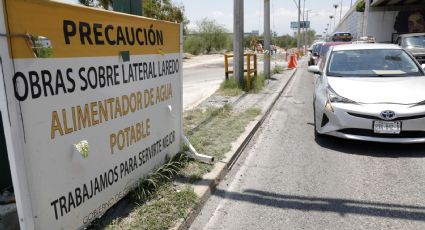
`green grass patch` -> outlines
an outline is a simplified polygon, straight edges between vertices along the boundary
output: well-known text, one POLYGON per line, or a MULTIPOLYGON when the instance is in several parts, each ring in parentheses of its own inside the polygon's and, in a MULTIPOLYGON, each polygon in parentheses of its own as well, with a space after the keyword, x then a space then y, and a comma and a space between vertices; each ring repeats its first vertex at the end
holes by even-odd
POLYGON ((284 70, 283 66, 276 65, 273 69, 272 72, 272 74, 280 74, 284 72, 284 70))
MULTIPOLYGON (((261 113, 261 110, 257 108, 251 108, 239 113, 233 113, 231 107, 227 105, 227 107, 219 109, 201 111, 197 110, 186 112, 185 117, 185 132, 195 149, 200 153, 212 156, 218 161, 223 159, 225 153, 231 150, 231 145, 245 130, 248 123, 261 113)), ((182 171, 183 175, 188 178, 194 180, 201 177, 212 169, 212 165, 205 164, 198 162, 189 162, 182 171)))
MULTIPOLYGON (((238 86, 237 80, 236 82, 235 78, 232 77, 228 79, 223 81, 220 86, 219 90, 217 91, 219 95, 228 96, 237 96, 242 94, 242 88, 241 90, 238 86)), ((251 78, 251 89, 254 93, 258 93, 259 92, 264 88, 265 84, 265 77, 262 73, 254 77, 253 75, 251 78)))
POLYGON ((137 206, 130 214, 130 216, 126 218, 111 220, 106 217, 101 218, 92 224, 88 229, 95 229, 97 230, 104 229, 168 229, 180 218, 184 217, 189 209, 193 207, 197 204, 198 200, 195 193, 187 186, 179 192, 171 183, 175 178, 188 163, 188 157, 184 154, 177 154, 173 159, 169 160, 155 171, 140 181, 138 185, 130 193, 130 197, 137 206))
POLYGON ((251 88, 254 93, 258 93, 259 92, 264 88, 265 84, 265 78, 264 74, 260 73, 262 74, 257 75, 256 77, 252 77, 251 80, 251 88))
POLYGON ((221 84, 218 90, 218 94, 225 96, 237 96, 242 94, 242 90, 238 87, 238 83, 234 77, 229 77, 229 79, 224 80, 221 84))
POLYGON ((120 220, 115 220, 104 229, 108 230, 123 229, 123 230, 132 229, 161 230, 168 229, 174 225, 177 220, 186 216, 189 208, 194 207, 198 204, 199 200, 195 193, 190 187, 186 187, 179 191, 170 183, 167 183, 159 188, 156 199, 150 202, 140 206, 128 217, 120 220))

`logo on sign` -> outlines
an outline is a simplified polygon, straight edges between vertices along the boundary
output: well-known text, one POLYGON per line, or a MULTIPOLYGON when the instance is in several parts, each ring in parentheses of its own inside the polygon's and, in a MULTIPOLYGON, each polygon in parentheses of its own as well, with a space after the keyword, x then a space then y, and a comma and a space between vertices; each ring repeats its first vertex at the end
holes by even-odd
POLYGON ((393 120, 395 117, 396 116, 395 112, 390 110, 386 110, 386 111, 381 112, 381 114, 380 114, 383 119, 386 120, 393 120))

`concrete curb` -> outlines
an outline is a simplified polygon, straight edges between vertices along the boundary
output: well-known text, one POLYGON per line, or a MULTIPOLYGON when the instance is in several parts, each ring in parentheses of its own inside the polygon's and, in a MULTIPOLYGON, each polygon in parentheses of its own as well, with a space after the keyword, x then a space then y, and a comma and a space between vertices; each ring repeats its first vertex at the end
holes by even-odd
POLYGON ((200 199, 199 204, 195 208, 190 210, 188 215, 184 219, 180 219, 171 229, 178 230, 188 229, 204 206, 206 202, 213 192, 220 181, 224 178, 228 171, 232 168, 243 151, 269 114, 276 103, 292 80, 297 71, 295 68, 291 74, 288 81, 285 82, 277 94, 274 94, 273 100, 266 106, 267 110, 253 121, 249 123, 244 132, 232 145, 232 149, 226 155, 224 159, 216 163, 212 171, 204 175, 200 181, 193 185, 194 191, 200 199))

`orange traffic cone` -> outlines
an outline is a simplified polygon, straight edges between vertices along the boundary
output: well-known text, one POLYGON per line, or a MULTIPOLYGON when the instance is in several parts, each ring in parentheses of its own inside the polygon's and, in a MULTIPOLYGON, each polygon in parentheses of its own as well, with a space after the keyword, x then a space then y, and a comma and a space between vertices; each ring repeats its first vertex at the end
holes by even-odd
POLYGON ((296 56, 293 52, 290 57, 290 59, 288 65, 288 69, 298 68, 297 67, 297 63, 296 56))

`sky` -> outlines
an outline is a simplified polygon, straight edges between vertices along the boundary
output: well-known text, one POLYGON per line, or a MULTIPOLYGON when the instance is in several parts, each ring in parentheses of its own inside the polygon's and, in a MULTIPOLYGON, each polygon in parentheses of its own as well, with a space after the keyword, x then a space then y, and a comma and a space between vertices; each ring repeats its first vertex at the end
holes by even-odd
MULTIPOLYGON (((190 22, 189 29, 196 29, 196 23, 204 18, 213 19, 226 28, 229 32, 233 31, 233 0, 171 0, 175 3, 185 6, 185 13, 190 22)), ((290 29, 290 21, 297 21, 297 8, 295 4, 296 0, 270 0, 271 8, 271 30, 276 32, 280 35, 287 34, 292 34, 295 32, 290 29)), ((330 22, 329 16, 335 14, 334 4, 341 5, 341 0, 305 0, 305 6, 306 10, 311 10, 308 15, 308 18, 311 23, 311 29, 315 30, 317 34, 323 34, 324 30, 330 22)), ((245 32, 250 32, 253 30, 259 30, 262 34, 264 23, 263 15, 264 5, 264 0, 244 0, 244 28, 245 32)), ((348 10, 351 2, 355 2, 355 0, 342 0, 342 18, 348 10)), ((338 23, 340 16, 340 8, 338 6, 336 16, 336 23, 338 23)), ((78 0, 59 0, 61 1, 74 3, 78 0)), ((304 0, 301 0, 302 7, 304 0)), ((331 25, 333 28, 333 20, 331 25)))

